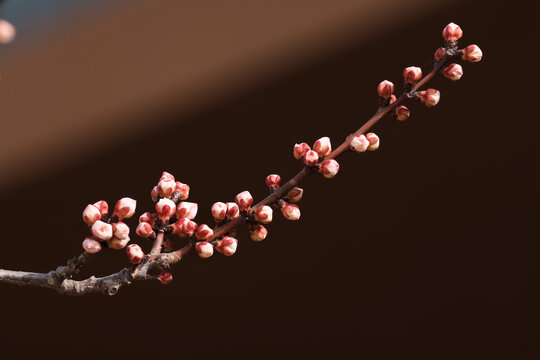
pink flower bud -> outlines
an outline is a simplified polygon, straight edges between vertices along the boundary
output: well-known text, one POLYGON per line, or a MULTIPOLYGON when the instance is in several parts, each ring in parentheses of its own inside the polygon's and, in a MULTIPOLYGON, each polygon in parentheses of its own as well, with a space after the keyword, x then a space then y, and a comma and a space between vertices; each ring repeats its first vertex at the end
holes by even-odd
POLYGON ((436 106, 440 99, 440 93, 438 90, 434 89, 429 89, 422 91, 418 92, 418 94, 421 100, 425 105, 429 107, 433 107, 436 106))
POLYGON ((10 42, 14 39, 16 33, 16 29, 15 28, 12 24, 5 20, 1 19, 0 22, 0 44, 6 44, 10 42))
POLYGON ((241 210, 248 211, 251 206, 253 202, 253 199, 249 191, 243 191, 236 196, 235 200, 241 210))
POLYGON ((180 202, 177 207, 177 217, 180 218, 187 218, 191 220, 192 220, 196 217, 198 210, 198 205, 197 203, 187 202, 183 201, 185 202, 180 202))
POLYGON ((463 70, 460 64, 453 63, 448 66, 444 68, 443 72, 442 72, 444 76, 445 77, 453 81, 457 81, 458 80, 462 77, 463 74, 463 70))
POLYGON ((180 192, 181 196, 180 194, 179 200, 184 200, 188 199, 190 190, 190 186, 186 184, 180 183, 182 182, 177 181, 175 191, 176 191, 180 192))
POLYGON ((128 236, 130 232, 130 228, 125 223, 121 222, 117 222, 117 223, 112 224, 113 234, 114 237, 122 240, 128 237, 128 236))
POLYGON ((220 221, 224 219, 226 217, 227 211, 227 205, 221 202, 217 202, 212 205, 211 210, 212 215, 216 221, 220 221))
POLYGON ((408 83, 413 84, 420 80, 422 77, 422 70, 418 67, 410 66, 412 67, 409 67, 405 68, 403 74, 405 83, 408 83))
POLYGON ((123 239, 119 239, 115 237, 107 241, 108 246, 112 249, 118 250, 122 249, 126 247, 130 240, 129 236, 127 236, 127 237, 123 239))
POLYGON ((89 204, 84 210, 82 215, 83 219, 84 222, 89 226, 90 226, 96 221, 101 219, 101 213, 98 208, 94 205, 89 204))
POLYGON ((212 256, 213 254, 213 249, 214 251, 213 245, 205 241, 201 241, 203 242, 198 242, 195 246, 195 248, 198 254, 201 258, 208 258, 212 256))
POLYGON ((365 152, 368 148, 369 146, 369 142, 366 137, 366 136, 362 134, 363 135, 356 136, 351 139, 350 148, 352 150, 359 153, 365 152))
POLYGON ((267 229, 263 226, 259 224, 256 224, 250 232, 251 238, 252 240, 257 242, 261 241, 265 239, 268 233, 267 229))
POLYGON ((94 254, 99 252, 100 250, 101 252, 101 246, 99 242, 89 237, 88 237, 82 242, 82 246, 85 251, 90 254, 94 254))
POLYGON ((157 218, 157 214, 148 212, 146 212, 139 217, 139 223, 146 222, 150 224, 152 226, 154 226, 155 221, 157 218))
POLYGON ((226 217, 231 220, 239 216, 239 208, 237 204, 233 202, 229 202, 226 204, 227 208, 226 217))
POLYGON ((377 91, 380 97, 387 99, 391 96, 394 91, 395 87, 393 83, 387 80, 385 80, 378 84, 377 91))
POLYGON ((303 189, 298 187, 295 187, 289 191, 286 196, 286 197, 289 201, 294 203, 298 202, 302 199, 303 193, 303 189))
POLYGON ((479 62, 482 58, 483 55, 481 50, 477 45, 473 44, 468 46, 462 50, 462 59, 471 62, 479 62))
POLYGON ((317 164, 319 156, 318 157, 318 153, 312 150, 310 150, 306 152, 304 159, 304 163, 308 166, 313 166, 317 164))
POLYGON ((133 265, 140 263, 144 257, 144 253, 138 244, 132 244, 128 246, 127 246, 126 250, 130 263, 135 264, 133 265))
POLYGON ((271 223, 272 219, 273 212, 271 207, 265 205, 257 208, 254 215, 256 221, 265 224, 271 223))
POLYGON ((439 47, 436 51, 434 55, 434 59, 437 61, 442 59, 446 54, 446 52, 445 48, 441 47, 439 47))
POLYGON ((376 134, 372 133, 368 133, 366 136, 366 137, 369 142, 368 150, 370 151, 374 151, 378 149, 380 145, 380 140, 378 136, 376 134))
POLYGON ((91 230, 92 235, 101 241, 112 239, 113 233, 112 225, 104 222, 100 220, 98 220, 92 225, 91 230))
POLYGON ((210 227, 205 224, 201 224, 197 229, 196 234, 197 239, 202 240, 206 240, 212 237, 213 235, 213 231, 210 227))
POLYGON ((397 99, 395 95, 393 93, 390 97, 390 101, 389 102, 390 104, 394 103, 397 99))
POLYGON ((102 216, 108 213, 108 205, 106 201, 101 200, 93 204, 95 206, 98 208, 102 216))
POLYGON ((281 178, 279 175, 275 174, 272 174, 267 176, 266 181, 267 186, 272 190, 274 189, 278 189, 280 186, 281 178))
POLYGON ((150 237, 154 232, 154 231, 150 223, 146 222, 142 222, 137 226, 136 230, 136 234, 144 238, 150 237))
POLYGON ((335 176, 338 173, 339 169, 339 165, 337 161, 333 159, 327 159, 322 162, 319 166, 319 173, 320 173, 326 178, 331 178, 335 176))
POLYGON ((456 24, 452 22, 451 22, 443 29, 442 34, 446 41, 455 41, 461 38, 463 34, 463 32, 460 27, 456 24))
POLYGON ((304 157, 307 151, 311 150, 311 149, 307 143, 302 143, 300 144, 295 144, 293 154, 296 159, 300 159, 303 155, 304 157))
POLYGON ((163 180, 167 180, 175 182, 175 179, 173 175, 169 173, 164 171, 161 176, 160 181, 163 180))
POLYGON ((151 194, 152 201, 156 202, 159 198, 159 194, 158 187, 156 186, 152 189, 151 194))
POLYGON ((404 121, 409 118, 410 114, 410 112, 408 108, 402 105, 399 105, 395 110, 397 120, 402 121, 404 121))
POLYGON ((323 157, 329 154, 332 151, 330 139, 327 137, 322 137, 316 141, 313 147, 313 151, 314 151, 320 156, 318 157, 323 157))
POLYGON ((157 202, 155 206, 156 212, 159 218, 164 221, 168 220, 176 211, 176 204, 171 200, 166 198, 162 198, 157 202))
POLYGON ((234 238, 230 236, 226 236, 221 240, 219 240, 216 244, 216 250, 223 254, 227 256, 229 256, 233 255, 236 251, 238 243, 237 239, 234 238))
POLYGON ((163 285, 167 285, 172 283, 173 279, 173 277, 171 273, 169 272, 162 272, 158 277, 158 281, 160 281, 163 285))
POLYGON ((184 236, 181 235, 181 237, 192 237, 195 233, 198 228, 198 224, 188 219, 188 221, 184 223, 183 228, 184 236))
POLYGON ((171 225, 172 229, 172 233, 181 237, 187 237, 185 229, 186 225, 190 220, 186 218, 181 218, 171 225))
POLYGON ((125 218, 129 218, 133 216, 135 212, 136 208, 136 200, 126 197, 121 199, 116 203, 115 209, 113 213, 113 217, 115 214, 121 220, 125 218))
POLYGON ((285 205, 281 207, 281 211, 284 217, 288 220, 299 220, 299 219, 301 215, 299 207, 297 205, 293 204, 286 203, 285 205))
POLYGON ((171 197, 173 193, 176 188, 176 182, 173 180, 165 178, 166 179, 161 179, 158 183, 157 187, 159 196, 162 197, 171 198, 171 197))

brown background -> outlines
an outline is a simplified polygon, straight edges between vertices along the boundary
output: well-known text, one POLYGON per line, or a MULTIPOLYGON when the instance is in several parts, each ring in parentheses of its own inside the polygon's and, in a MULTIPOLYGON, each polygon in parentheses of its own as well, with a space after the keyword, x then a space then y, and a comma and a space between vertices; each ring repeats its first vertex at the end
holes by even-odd
MULTIPOLYGON (((348 154, 340 158, 341 171, 333 181, 314 177, 306 180, 301 220, 295 224, 276 217, 266 241, 253 244, 242 231, 238 253, 230 258, 216 256, 206 262, 192 257, 174 269, 174 283, 168 287, 142 282, 111 296, 64 297, 48 290, 0 285, 0 338, 2 354, 21 357, 54 354, 58 357, 117 358, 122 355, 137 356, 292 358, 322 357, 381 359, 539 359, 538 262, 540 251, 536 226, 539 182, 537 141, 540 128, 536 104, 538 33, 528 2, 492 2, 445 3, 413 21, 392 21, 393 27, 375 26, 370 34, 354 33, 338 44, 296 61, 264 78, 190 108, 172 103, 154 112, 111 117, 96 125, 103 134, 118 134, 118 141, 104 142, 94 135, 76 139, 96 146, 81 150, 33 170, 41 158, 28 157, 19 176, 7 164, 2 175, 9 178, 0 189, 2 233, 1 268, 47 271, 80 251, 80 243, 87 230, 79 215, 86 204, 104 198, 111 203, 121 196, 137 197, 139 212, 150 208, 149 191, 165 168, 192 187, 191 200, 199 202, 198 222, 210 222, 209 207, 215 201, 231 200, 237 192, 248 188, 258 200, 266 195, 264 176, 275 171, 287 179, 300 168, 291 156, 292 144, 328 135, 336 143, 362 124, 376 107, 375 85, 385 77, 400 85, 401 69, 414 63, 428 69, 433 51, 440 43, 440 29, 451 20, 461 25, 465 32, 463 43, 479 43, 486 57, 480 64, 464 64, 465 75, 457 84, 440 79, 432 84, 442 91, 442 100, 435 110, 412 104, 412 116, 403 127, 388 118, 376 129, 383 139, 380 151, 363 156, 348 154), (140 131, 123 132, 114 123, 126 118, 154 122, 140 131)), ((101 254, 81 275, 103 275, 126 265, 123 252, 108 251, 101 254)), ((4 116, 0 119, 4 132, 13 120, 4 116)), ((48 147, 39 147, 37 152, 47 156, 48 147)), ((27 107, 40 100, 29 97, 27 107)), ((18 143, 33 147, 21 137, 18 143)))

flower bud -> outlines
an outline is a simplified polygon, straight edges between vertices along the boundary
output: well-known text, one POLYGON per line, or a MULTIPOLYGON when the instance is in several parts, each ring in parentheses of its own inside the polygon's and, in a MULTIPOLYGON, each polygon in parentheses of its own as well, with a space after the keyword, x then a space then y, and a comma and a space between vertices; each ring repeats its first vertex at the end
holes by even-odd
POLYGON ((224 219, 226 217, 227 211, 227 205, 221 202, 217 202, 212 205, 211 210, 212 215, 216 221, 220 221, 224 219))
POLYGON ((182 226, 182 231, 179 235, 180 237, 185 238, 192 237, 195 233, 198 227, 197 223, 194 222, 188 219, 186 220, 182 226))
POLYGON ((205 241, 201 241, 201 242, 196 243, 195 248, 198 254, 201 258, 208 258, 212 256, 214 250, 213 245, 205 241))
POLYGON ((173 175, 169 173, 164 171, 161 176, 160 181, 163 180, 173 181, 174 183, 175 179, 173 175))
POLYGON ((298 202, 302 199, 303 193, 303 189, 298 187, 295 187, 289 191, 286 196, 287 200, 294 203, 298 202))
POLYGON ((460 27, 456 24, 452 22, 451 22, 443 29, 442 34, 446 41, 455 41, 461 38, 463 34, 463 32, 460 27))
POLYGON ((279 175, 275 174, 272 174, 267 176, 266 181, 267 186, 272 190, 278 189, 280 186, 281 178, 279 175))
POLYGON ((339 169, 339 165, 337 161, 333 159, 327 159, 322 162, 319 166, 319 173, 320 173, 326 178, 331 178, 335 176, 338 173, 339 169))
POLYGON ((235 200, 240 210, 248 211, 251 206, 253 202, 253 199, 249 191, 243 191, 236 196, 235 200))
POLYGON ((102 200, 92 204, 98 208, 102 216, 108 213, 108 205, 106 201, 102 200))
POLYGON ((390 104, 394 103, 397 99, 395 95, 393 93, 390 97, 390 101, 389 102, 390 104))
POLYGON ((172 229, 172 233, 179 236, 184 238, 187 237, 185 229, 186 225, 190 220, 186 218, 180 218, 182 219, 178 219, 175 223, 171 224, 172 229))
POLYGON ((226 217, 231 220, 239 216, 239 208, 237 204, 233 202, 229 202, 226 204, 227 208, 226 217))
POLYGON ((137 226, 136 230, 136 234, 144 238, 150 237, 154 232, 154 231, 150 223, 146 222, 142 222, 137 226))
POLYGON ((99 242, 89 237, 88 237, 82 242, 82 246, 85 251, 89 254, 93 254, 97 253, 101 250, 101 246, 99 242))
POLYGON ((298 206, 294 204, 285 203, 285 205, 281 207, 281 211, 284 217, 288 220, 299 220, 299 219, 301 215, 300 210, 298 206))
POLYGON ((306 152, 304 159, 304 163, 308 166, 313 166, 317 164, 319 156, 318 157, 318 153, 312 150, 310 150, 306 152))
POLYGON ((267 229, 262 225, 258 224, 256 224, 250 232, 251 238, 252 240, 257 242, 261 241, 265 239, 268 233, 267 229))
POLYGON ((440 93, 438 90, 434 89, 429 89, 422 91, 418 92, 418 94, 421 100, 426 106, 430 107, 434 107, 439 102, 440 98, 440 93))
POLYGON ((393 94, 395 87, 393 83, 387 80, 385 80, 378 84, 377 91, 380 97, 387 99, 393 94))
POLYGON ((92 225, 91 230, 92 235, 101 241, 111 239, 113 235, 112 225, 104 222, 100 220, 98 220, 92 225))
POLYGON ((151 197, 154 202, 158 201, 159 197, 159 194, 158 187, 156 186, 152 189, 151 193, 151 197))
POLYGON ((16 33, 16 29, 15 28, 12 24, 5 20, 1 19, 0 22, 0 44, 6 44, 10 42, 14 39, 16 33))
POLYGON ((140 263, 144 257, 144 253, 138 244, 132 244, 128 246, 127 246, 126 250, 130 263, 135 264, 133 265, 140 263))
POLYGON ((159 218, 164 221, 168 220, 175 212, 176 210, 176 204, 171 200, 166 198, 162 198, 157 202, 155 206, 156 212, 159 218))
POLYGON ((402 105, 399 105, 395 110, 397 120, 402 121, 404 121, 409 118, 410 114, 410 112, 408 108, 402 105))
POLYGON ((299 159, 306 154, 307 151, 311 150, 311 149, 307 143, 303 143, 299 144, 295 144, 293 154, 296 159, 299 159))
POLYGON ((89 204, 84 210, 82 216, 84 222, 89 226, 93 225, 94 222, 101 219, 101 213, 98 208, 94 205, 89 204))
POLYGON ((434 59, 437 61, 441 60, 446 54, 446 49, 442 47, 438 47, 434 55, 434 59))
POLYGON ((197 239, 202 240, 206 240, 212 237, 213 235, 213 231, 208 225, 204 224, 202 224, 197 228, 196 235, 197 239))
POLYGON ((176 210, 177 212, 177 217, 180 218, 187 218, 191 220, 192 220, 196 217, 198 210, 198 205, 197 203, 187 202, 184 201, 179 203, 176 210))
POLYGON ((189 196, 190 188, 190 186, 186 184, 180 183, 182 182, 177 181, 175 191, 176 191, 180 192, 181 196, 180 194, 179 200, 187 200, 189 196))
POLYGON ((471 62, 479 62, 482 58, 483 55, 481 50, 477 45, 473 44, 472 44, 461 50, 462 54, 462 59, 471 62))
POLYGON ((119 239, 115 237, 107 241, 108 246, 112 249, 118 250, 122 249, 126 247, 130 240, 129 236, 127 236, 127 237, 123 239, 119 239))
POLYGON ((331 143, 329 138, 327 137, 322 137, 316 141, 313 147, 313 151, 314 151, 320 156, 318 157, 323 157, 331 153, 331 143))
POLYGON ((265 224, 267 224, 271 222, 273 213, 272 208, 266 205, 264 205, 257 208, 254 215, 256 221, 265 224))
POLYGON ((410 66, 412 67, 409 67, 405 68, 403 74, 405 83, 408 83, 413 84, 419 81, 422 77, 422 70, 418 67, 410 66))
POLYGON ((125 223, 121 222, 117 222, 117 223, 112 224, 113 235, 114 237, 122 240, 128 237, 128 236, 130 232, 130 228, 125 223))
POLYGON ((159 275, 158 276, 158 281, 160 281, 163 285, 167 285, 172 283, 173 279, 173 277, 171 273, 169 272, 164 272, 159 275))
POLYGON ((236 251, 238 243, 237 239, 234 238, 230 236, 225 236, 223 239, 219 240, 216 244, 216 250, 223 254, 227 256, 229 256, 233 255, 236 251))
POLYGON ((146 212, 139 217, 139 223, 146 222, 150 224, 152 226, 154 226, 156 218, 157 218, 157 214, 148 212, 146 212))
POLYGON ((380 140, 378 136, 376 134, 372 133, 368 133, 366 136, 366 137, 369 142, 368 150, 370 151, 374 151, 378 149, 380 145, 380 140))
POLYGON ((116 203, 115 209, 113 213, 113 217, 114 215, 118 216, 119 220, 121 220, 125 218, 129 218, 133 216, 135 212, 136 208, 136 200, 126 197, 121 199, 116 203))
POLYGON ((158 183, 157 187, 158 191, 158 194, 160 197, 171 198, 171 197, 173 193, 176 188, 176 183, 173 178, 173 180, 165 178, 166 179, 161 179, 158 183))
POLYGON ((463 73, 463 70, 460 64, 453 63, 448 66, 444 68, 442 72, 444 77, 445 77, 453 81, 457 81, 458 80, 462 77, 463 73))
POLYGON ((369 141, 367 139, 365 135, 361 134, 361 135, 353 137, 350 144, 350 149, 356 152, 360 153, 364 152, 368 149, 369 145, 369 141))

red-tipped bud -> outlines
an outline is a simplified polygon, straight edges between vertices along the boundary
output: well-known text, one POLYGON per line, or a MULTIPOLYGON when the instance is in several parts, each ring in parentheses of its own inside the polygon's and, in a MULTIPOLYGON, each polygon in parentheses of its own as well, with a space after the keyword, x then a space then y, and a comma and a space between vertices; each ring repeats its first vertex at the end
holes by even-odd
POLYGON ((160 197, 171 198, 171 197, 173 193, 176 188, 176 183, 174 179, 162 178, 158 183, 157 187, 158 191, 158 194, 160 197))
POLYGON ((422 77, 422 70, 418 67, 410 66, 412 67, 409 67, 405 68, 403 74, 405 83, 408 83, 413 84, 419 81, 422 77))
POLYGON ((312 150, 310 150, 306 152, 304 159, 304 163, 308 166, 313 166, 317 164, 319 158, 318 153, 312 150))
POLYGON ((108 213, 108 205, 106 201, 102 200, 92 204, 98 208, 102 216, 108 213))
POLYGON ((275 174, 272 174, 267 176, 266 181, 267 186, 272 190, 278 189, 280 186, 281 178, 279 175, 275 174))
POLYGON ((390 101, 389 102, 390 104, 394 103, 397 99, 395 95, 393 93, 390 97, 390 101))
POLYGON ((410 114, 410 112, 408 108, 402 105, 399 105, 395 110, 397 120, 402 121, 404 121, 409 118, 410 114))
POLYGON ((183 234, 180 235, 180 237, 191 237, 194 235, 198 228, 198 224, 188 219, 188 221, 184 223, 183 228, 183 234))
POLYGON ((132 245, 127 246, 126 250, 130 263, 135 264, 133 265, 140 263, 144 257, 144 253, 139 245, 135 244, 130 244, 132 245))
POLYGON ((91 232, 93 236, 101 241, 112 239, 113 233, 112 225, 104 222, 100 220, 98 220, 92 225, 91 229, 91 232))
POLYGON ((253 198, 249 192, 250 191, 243 191, 236 196, 235 200, 238 205, 239 209, 244 211, 249 210, 253 202, 253 198))
POLYGON ((257 242, 261 241, 265 239, 268 233, 267 229, 262 225, 258 224, 253 227, 253 228, 250 232, 251 238, 252 240, 257 242))
POLYGON ((212 237, 213 235, 213 231, 208 225, 204 224, 202 224, 197 228, 196 235, 197 239, 202 240, 206 240, 212 237))
POLYGON ((333 159, 327 159, 322 162, 319 166, 319 173, 320 173, 326 178, 331 178, 335 176, 338 173, 339 169, 339 165, 337 161, 333 159))
POLYGON ((445 48, 441 47, 440 47, 435 51, 434 58, 436 61, 440 60, 446 55, 446 51, 445 48))
POLYGON ((461 50, 462 54, 462 59, 471 62, 479 62, 482 58, 483 55, 481 50, 477 45, 473 44, 472 44, 461 50))
POLYGON ((121 199, 116 203, 115 208, 113 213, 113 217, 115 214, 121 220, 125 218, 129 218, 133 216, 136 210, 136 200, 126 197, 121 199))
POLYGON ((451 22, 443 29, 442 34, 446 41, 455 41, 461 38, 463 34, 463 32, 461 28, 456 24, 452 22, 451 22))
POLYGON ((117 222, 117 223, 112 224, 113 234, 114 237, 122 240, 128 237, 130 232, 130 228, 125 223, 121 222, 117 222))
POLYGON ((148 212, 146 212, 139 217, 139 223, 146 222, 153 226, 154 226, 155 221, 157 218, 157 214, 148 212))
POLYGON ((442 72, 444 76, 445 77, 453 81, 457 81, 461 78, 463 74, 463 70, 461 65, 454 63, 453 63, 448 66, 444 68, 442 72))
POLYGON ((221 202, 217 202, 212 205, 211 210, 212 215, 216 221, 220 221, 224 219, 226 217, 227 211, 227 205, 221 202))
POLYGON ((169 272, 164 272, 158 275, 158 281, 164 285, 167 285, 172 283, 173 279, 173 277, 171 273, 169 272))
POLYGON ((307 143, 302 143, 300 144, 295 144, 293 154, 296 159, 300 159, 303 155, 304 157, 307 151, 311 150, 311 149, 307 143))
POLYGON ((173 175, 169 173, 164 171, 161 176, 160 180, 166 180, 173 181, 174 183, 175 179, 173 175))
POLYGON ((230 236, 225 236, 223 239, 219 240, 216 244, 216 250, 223 254, 227 256, 229 256, 233 255, 236 251, 238 243, 237 239, 234 238, 230 236))
POLYGON ((150 223, 146 222, 142 222, 137 226, 136 230, 136 234, 144 238, 150 237, 154 232, 154 231, 150 223))
POLYGON ((378 84, 377 91, 380 97, 387 99, 393 94, 395 87, 393 83, 387 80, 385 80, 378 84))
POLYGON ((271 223, 272 219, 273 212, 271 207, 265 205, 257 208, 254 215, 256 221, 265 224, 271 223))
POLYGON ((300 210, 298 206, 294 204, 285 203, 285 205, 281 207, 281 211, 284 217, 288 220, 299 220, 299 219, 301 215, 300 210))
POLYGON ((190 220, 186 218, 181 218, 171 225, 172 229, 172 233, 181 237, 187 237, 185 230, 186 226, 186 225, 190 220))
POLYGON ((158 201, 159 197, 159 194, 158 187, 156 186, 152 189, 151 193, 151 197, 154 202, 158 201))
POLYGON ((365 152, 368 148, 369 146, 369 142, 366 137, 366 136, 362 134, 363 135, 356 136, 351 139, 350 148, 352 150, 359 153, 365 152))
POLYGON ((286 196, 287 200, 294 203, 298 202, 302 199, 303 193, 303 189, 298 187, 295 187, 289 191, 286 196))
POLYGON ((425 105, 429 107, 433 107, 437 105, 440 99, 440 93, 438 90, 434 89, 429 89, 422 91, 418 92, 418 94, 421 100, 425 105))
POLYGON ((99 252, 100 250, 101 252, 101 246, 99 242, 89 237, 88 237, 82 242, 82 246, 85 251, 90 254, 94 254, 99 252))
POLYGON ((239 216, 239 208, 237 204, 233 202, 229 202, 226 204, 227 208, 226 217, 231 220, 239 216))
POLYGON ((208 258, 212 256, 214 250, 213 245, 205 241, 201 241, 203 242, 198 242, 195 246, 195 248, 198 254, 201 258, 208 258))
POLYGON ((96 221, 101 219, 101 213, 98 208, 94 205, 89 204, 84 210, 82 216, 84 222, 89 226, 93 225, 96 221))
POLYGON ((366 137, 369 142, 368 150, 370 151, 374 151, 378 149, 380 145, 380 140, 378 136, 374 133, 368 133, 366 136, 366 137))
POLYGON ((331 153, 332 150, 331 145, 330 139, 327 137, 322 137, 315 142, 313 147, 313 151, 314 151, 320 156, 318 157, 323 157, 331 153))
POLYGON ((16 29, 15 28, 12 24, 5 20, 1 19, 0 22, 0 44, 6 44, 10 42, 14 39, 16 33, 16 29))
POLYGON ((112 249, 118 250, 122 249, 126 247, 130 240, 129 236, 127 236, 127 237, 123 239, 119 239, 115 237, 107 241, 108 246, 112 249))
POLYGON ((190 186, 186 184, 180 183, 182 182, 177 181, 175 191, 176 191, 180 192, 181 196, 180 194, 179 200, 187 200, 189 196, 190 188, 190 186))
POLYGON ((177 217, 180 218, 187 218, 191 220, 192 220, 196 217, 198 210, 198 205, 197 203, 187 202, 183 201, 185 202, 180 202, 177 207, 177 217))
POLYGON ((160 219, 165 221, 169 219, 176 211, 176 204, 171 200, 166 198, 162 198, 157 202, 155 206, 156 212, 157 214, 160 219))

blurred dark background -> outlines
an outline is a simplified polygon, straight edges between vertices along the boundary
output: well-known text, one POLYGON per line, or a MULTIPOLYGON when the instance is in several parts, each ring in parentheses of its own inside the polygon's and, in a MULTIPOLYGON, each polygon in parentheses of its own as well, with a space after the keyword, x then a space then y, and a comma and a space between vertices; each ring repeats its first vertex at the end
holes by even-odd
MULTIPOLYGON (((313 176, 305 182, 301 221, 289 223, 277 216, 265 241, 254 244, 242 230, 237 254, 232 257, 215 256, 206 262, 192 257, 174 268, 174 284, 138 283, 113 296, 66 297, 49 290, 0 284, 0 353, 16 358, 53 354, 58 358, 109 358, 146 356, 260 358, 323 357, 381 359, 540 359, 539 331, 538 154, 539 119, 536 107, 538 31, 530 1, 441 1, 437 2, 361 1, 279 1, 269 4, 237 0, 217 6, 187 1, 117 1, 62 13, 48 22, 15 7, 15 1, 5 1, 1 16, 21 25, 16 43, 0 49, 0 136, 1 268, 47 272, 81 251, 80 244, 88 231, 80 216, 87 203, 129 196, 138 199, 138 213, 151 209, 150 190, 164 169, 192 187, 190 200, 200 203, 197 223, 211 222, 209 208, 214 201, 230 201, 241 190, 249 189, 257 201, 267 194, 264 177, 275 172, 288 179, 301 167, 292 157, 292 144, 329 136, 336 145, 365 121, 377 107, 376 84, 386 78, 400 85, 402 68, 415 64, 429 72, 433 51, 441 44, 441 29, 452 20, 464 29, 463 45, 477 43, 485 54, 480 64, 464 64, 464 77, 455 84, 441 78, 429 84, 441 91, 441 102, 434 110, 413 103, 411 118, 403 125, 386 118, 375 129, 382 137, 380 151, 363 155, 347 154, 340 158, 341 171, 332 181, 313 176)), ((124 251, 102 251, 80 276, 105 275, 127 265, 124 251)), ((136 239, 147 251, 149 245, 136 239)))

